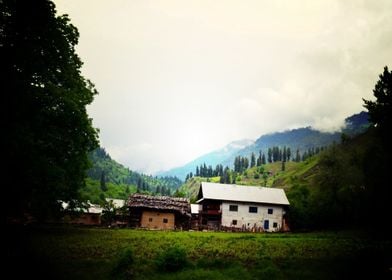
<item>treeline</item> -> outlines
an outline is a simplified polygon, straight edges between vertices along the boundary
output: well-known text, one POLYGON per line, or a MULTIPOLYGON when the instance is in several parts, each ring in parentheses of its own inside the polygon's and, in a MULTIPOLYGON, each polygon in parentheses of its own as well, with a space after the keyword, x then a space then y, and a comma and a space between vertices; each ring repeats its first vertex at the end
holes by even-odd
POLYGON ((390 129, 392 122, 392 73, 386 66, 373 91, 377 101, 364 100, 365 106, 369 112, 369 119, 374 125, 365 133, 356 137, 343 139, 341 144, 333 146, 321 154, 317 169, 311 181, 294 183, 287 193, 290 202, 290 206, 288 214, 292 229, 338 228, 357 227, 377 231, 378 234, 387 233, 390 228, 387 221, 390 220, 390 200, 392 192, 390 185, 391 178, 390 173, 390 161, 392 157, 390 129))
POLYGON ((281 161, 282 163, 282 171, 286 170, 284 162, 291 161, 291 160, 297 162, 304 161, 326 149, 326 147, 312 147, 301 154, 298 148, 294 157, 292 155, 290 147, 283 146, 283 148, 276 146, 267 149, 267 156, 260 150, 256 159, 255 153, 251 152, 250 158, 242 156, 235 157, 232 171, 228 166, 224 167, 220 163, 214 168, 210 165, 208 166, 204 163, 196 167, 195 173, 191 172, 186 175, 186 181, 194 176, 199 177, 211 178, 217 176, 221 177, 221 183, 235 183, 235 177, 234 173, 243 173, 249 168, 260 167, 266 164, 281 161), (233 176, 232 180, 228 179, 233 176))

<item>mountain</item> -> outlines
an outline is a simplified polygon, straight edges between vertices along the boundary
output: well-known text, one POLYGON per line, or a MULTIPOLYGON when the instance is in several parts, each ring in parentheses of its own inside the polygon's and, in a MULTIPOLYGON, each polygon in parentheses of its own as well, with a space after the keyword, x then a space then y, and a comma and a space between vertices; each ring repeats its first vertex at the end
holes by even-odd
POLYGON ((232 167, 235 156, 250 157, 252 151, 257 157, 260 151, 267 156, 268 148, 272 148, 273 146, 277 146, 281 147, 285 146, 291 148, 291 153, 293 156, 298 148, 301 155, 309 149, 327 146, 335 142, 339 142, 341 133, 339 132, 329 133, 316 130, 310 127, 304 127, 306 128, 301 128, 267 134, 260 137, 253 144, 238 151, 229 158, 221 163, 224 164, 222 165, 232 167))
POLYGON ((204 155, 190 162, 183 166, 175 168, 159 174, 164 175, 169 175, 178 177, 184 179, 188 173, 195 172, 196 166, 206 163, 207 166, 210 165, 214 168, 217 164, 232 167, 236 156, 249 157, 253 151, 257 157, 260 151, 267 155, 268 148, 272 148, 273 146, 288 147, 291 149, 291 154, 295 155, 297 148, 301 154, 313 148, 323 147, 340 142, 342 132, 350 136, 354 136, 363 132, 369 127, 368 112, 360 112, 345 119, 345 127, 340 131, 331 133, 319 131, 310 127, 305 127, 279 132, 272 133, 260 136, 256 141, 248 140, 234 141, 223 148, 204 155))
POLYGON ((99 147, 88 155, 91 163, 91 167, 87 172, 87 186, 81 190, 83 197, 93 202, 97 202, 102 199, 103 196, 108 197, 125 199, 129 194, 134 192, 138 189, 142 192, 155 194, 158 193, 165 195, 169 195, 175 192, 181 185, 182 181, 176 177, 171 176, 159 177, 155 177, 143 174, 130 170, 114 160, 110 156, 105 150, 106 149, 99 147), (101 185, 102 179, 105 183, 107 190, 103 192, 101 185))
POLYGON ((237 153, 237 152, 254 143, 254 141, 247 139, 242 140, 234 141, 222 148, 206 154, 199 157, 183 166, 172 169, 164 172, 158 173, 159 176, 175 176, 183 180, 184 180, 187 174, 191 172, 195 172, 196 166, 200 166, 200 165, 205 163, 214 167, 219 164, 228 160, 229 159, 233 158, 232 156, 237 153))
POLYGON ((369 128, 370 124, 369 120, 369 116, 367 112, 363 111, 361 112, 353 115, 345 119, 345 126, 342 131, 343 132, 348 135, 353 136, 357 135, 362 133, 369 128))

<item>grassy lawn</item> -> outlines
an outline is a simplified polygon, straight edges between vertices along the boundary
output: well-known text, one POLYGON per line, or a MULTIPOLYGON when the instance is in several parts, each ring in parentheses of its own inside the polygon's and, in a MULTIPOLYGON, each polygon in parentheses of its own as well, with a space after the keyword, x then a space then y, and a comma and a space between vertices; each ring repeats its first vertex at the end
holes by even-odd
POLYGON ((7 231, 7 266, 16 278, 20 276, 37 276, 41 278, 64 279, 243 279, 344 279, 355 276, 362 278, 366 276, 372 279, 386 279, 392 275, 392 264, 391 260, 392 242, 362 233, 354 232, 328 232, 272 234, 194 232, 172 232, 123 229, 103 229, 56 226, 13 228, 7 231))

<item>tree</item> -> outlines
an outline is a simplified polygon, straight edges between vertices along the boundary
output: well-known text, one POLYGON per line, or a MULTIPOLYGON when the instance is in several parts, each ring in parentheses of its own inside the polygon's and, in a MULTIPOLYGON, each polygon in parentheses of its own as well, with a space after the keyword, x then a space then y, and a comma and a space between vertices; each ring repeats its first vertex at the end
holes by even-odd
POLYGON ((92 120, 88 117, 86 106, 92 102, 96 91, 92 83, 81 75, 82 62, 75 52, 75 47, 78 42, 79 33, 66 15, 56 16, 55 4, 48 0, 26 1, 7 1, 1 1, 0 18, 0 28, 1 68, 3 75, 2 92, 5 98, 7 122, 6 151, 8 174, 11 178, 18 178, 17 185, 7 187, 7 197, 18 198, 8 200, 5 208, 9 211, 6 216, 21 216, 27 212, 41 218, 54 213, 61 208, 59 200, 68 201, 78 198, 80 188, 85 185, 86 170, 89 166, 88 155, 98 144, 97 130, 92 126, 92 120))
POLYGON ((290 147, 288 147, 286 152, 287 160, 288 161, 292 160, 291 159, 291 151, 290 147))
POLYGON ((373 93, 376 98, 375 101, 364 100, 365 106, 369 112, 369 119, 375 126, 371 131, 374 135, 372 142, 369 146, 366 156, 366 163, 364 167, 365 182, 368 192, 367 196, 371 203, 372 212, 376 210, 379 214, 377 218, 378 222, 382 222, 390 217, 390 213, 389 200, 392 194, 392 190, 390 187, 390 161, 392 157, 391 138, 390 134, 392 123, 392 71, 389 71, 386 65, 375 86, 373 93))
POLYGON ((266 163, 266 159, 264 153, 262 155, 262 165, 265 165, 266 163))
POLYGON ((265 173, 264 171, 263 176, 264 187, 268 187, 267 186, 268 175, 266 171, 265 173))
POLYGON ((268 148, 268 162, 271 163, 272 163, 272 152, 271 148, 268 148))
POLYGON ((250 166, 251 168, 254 167, 256 164, 256 160, 255 155, 252 151, 251 158, 250 166))
POLYGON ((139 177, 137 183, 137 192, 140 193, 143 189, 144 191, 143 187, 143 183, 141 177, 139 177))
POLYGON ((296 151, 295 163, 296 162, 300 162, 301 160, 301 158, 300 153, 298 148, 296 151))
POLYGON ((386 65, 383 72, 380 76, 379 74, 379 79, 376 84, 373 90, 374 96, 376 97, 376 101, 372 101, 363 99, 364 103, 365 103, 364 107, 368 109, 369 113, 369 120, 376 125, 378 130, 388 139, 390 139, 390 131, 392 120, 392 71, 389 71, 386 65))
POLYGON ((106 192, 108 189, 106 185, 106 183, 105 172, 103 171, 102 170, 100 182, 100 187, 103 192, 106 192))
POLYGON ((281 170, 281 171, 285 171, 285 161, 282 161, 281 170))
POLYGON ((256 166, 261 166, 262 164, 262 154, 260 149, 259 154, 259 155, 256 162, 256 166))

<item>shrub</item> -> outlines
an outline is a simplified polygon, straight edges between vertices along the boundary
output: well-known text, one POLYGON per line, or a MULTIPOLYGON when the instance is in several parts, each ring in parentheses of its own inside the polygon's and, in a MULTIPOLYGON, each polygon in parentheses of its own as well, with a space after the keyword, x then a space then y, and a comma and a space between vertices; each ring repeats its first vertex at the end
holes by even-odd
POLYGON ((178 246, 175 246, 171 247, 160 255, 158 257, 156 261, 158 268, 165 271, 169 272, 173 272, 178 271, 184 268, 189 264, 187 258, 186 252, 184 248, 178 246))

